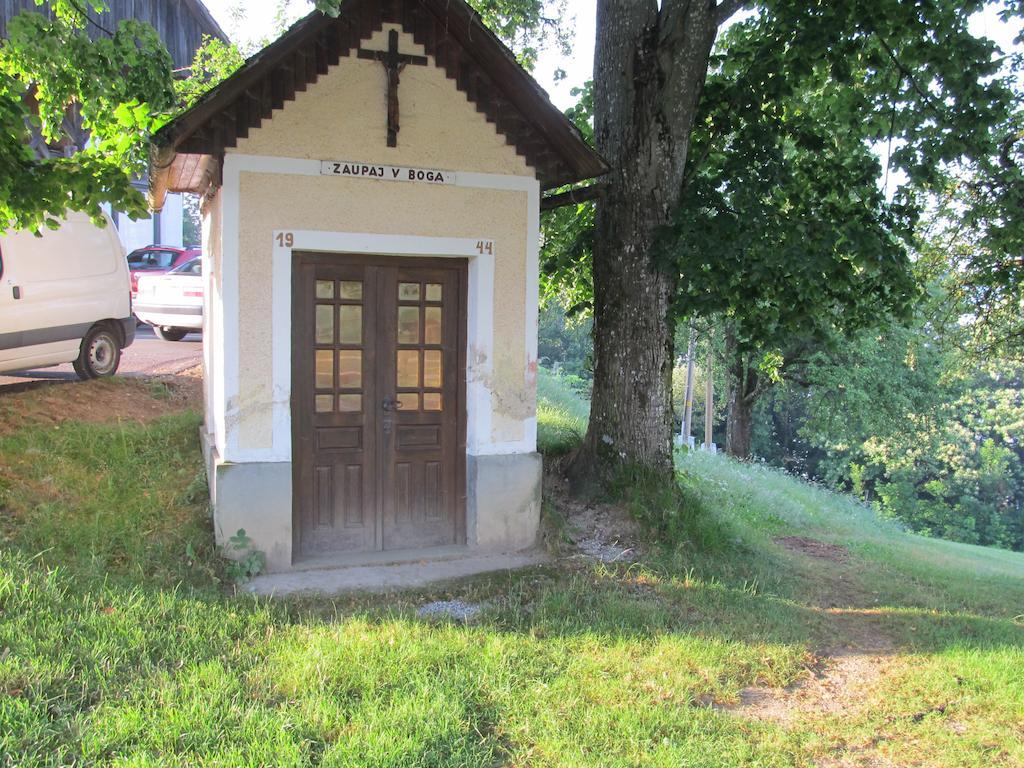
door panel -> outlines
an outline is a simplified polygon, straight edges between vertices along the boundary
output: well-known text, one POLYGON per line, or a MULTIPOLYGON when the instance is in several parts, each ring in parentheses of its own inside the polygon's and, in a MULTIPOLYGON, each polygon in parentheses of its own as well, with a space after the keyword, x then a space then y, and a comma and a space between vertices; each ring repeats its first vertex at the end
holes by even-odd
POLYGON ((300 555, 429 547, 457 543, 464 538, 465 476, 464 372, 466 263, 453 260, 415 260, 300 254, 294 278, 293 430, 295 461, 296 548, 300 555))
POLYGON ((377 455, 374 363, 375 313, 364 311, 364 300, 374 295, 373 274, 360 266, 318 262, 296 265, 293 346, 293 433, 296 464, 298 549, 303 554, 372 550, 377 547, 378 531, 373 507, 375 498, 374 475, 377 455))
POLYGON ((455 467, 457 462, 457 395, 459 331, 459 283, 457 270, 416 268, 403 266, 385 270, 382 275, 382 305, 393 313, 381 320, 389 350, 395 351, 380 362, 384 384, 393 386, 398 405, 385 413, 382 431, 382 498, 383 549, 397 549, 450 544, 456 541, 455 467), (394 343, 387 321, 393 321, 394 343))

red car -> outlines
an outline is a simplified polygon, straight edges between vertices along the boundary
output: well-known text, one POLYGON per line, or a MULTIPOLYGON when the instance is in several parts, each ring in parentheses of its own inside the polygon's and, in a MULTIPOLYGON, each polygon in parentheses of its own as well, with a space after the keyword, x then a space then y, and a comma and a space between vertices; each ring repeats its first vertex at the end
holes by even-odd
POLYGON ((200 255, 201 249, 197 247, 191 248, 179 248, 170 246, 150 245, 133 251, 127 257, 131 280, 131 293, 133 302, 137 299, 138 285, 138 278, 142 275, 160 275, 200 255))

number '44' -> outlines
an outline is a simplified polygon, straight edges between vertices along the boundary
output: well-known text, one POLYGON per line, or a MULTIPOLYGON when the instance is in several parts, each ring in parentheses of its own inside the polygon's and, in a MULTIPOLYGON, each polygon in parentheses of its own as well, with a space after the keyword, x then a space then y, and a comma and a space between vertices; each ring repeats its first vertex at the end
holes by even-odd
POLYGON ((489 255, 493 255, 494 246, 492 240, 482 240, 477 242, 476 247, 478 251, 481 255, 485 254, 489 255))

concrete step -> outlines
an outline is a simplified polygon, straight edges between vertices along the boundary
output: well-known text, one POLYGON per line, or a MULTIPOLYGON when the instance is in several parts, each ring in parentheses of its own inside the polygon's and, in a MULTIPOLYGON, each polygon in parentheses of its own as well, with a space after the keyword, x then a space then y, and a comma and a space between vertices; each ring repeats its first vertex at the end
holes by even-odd
POLYGON ((286 596, 309 595, 329 596, 358 591, 383 592, 421 587, 425 585, 491 572, 514 570, 546 563, 549 559, 545 552, 532 551, 510 554, 477 554, 455 557, 386 564, 365 564, 298 570, 286 573, 268 574, 257 577, 242 587, 242 591, 265 596, 286 596))

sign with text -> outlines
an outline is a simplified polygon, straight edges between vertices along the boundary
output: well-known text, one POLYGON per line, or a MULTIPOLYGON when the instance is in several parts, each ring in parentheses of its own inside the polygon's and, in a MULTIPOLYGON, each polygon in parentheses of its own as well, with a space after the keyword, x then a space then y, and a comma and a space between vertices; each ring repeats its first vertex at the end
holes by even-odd
POLYGON ((456 172, 434 169, 370 164, 342 161, 321 161, 321 174, 324 175, 372 179, 389 181, 414 182, 434 184, 454 184, 456 179, 456 172))

